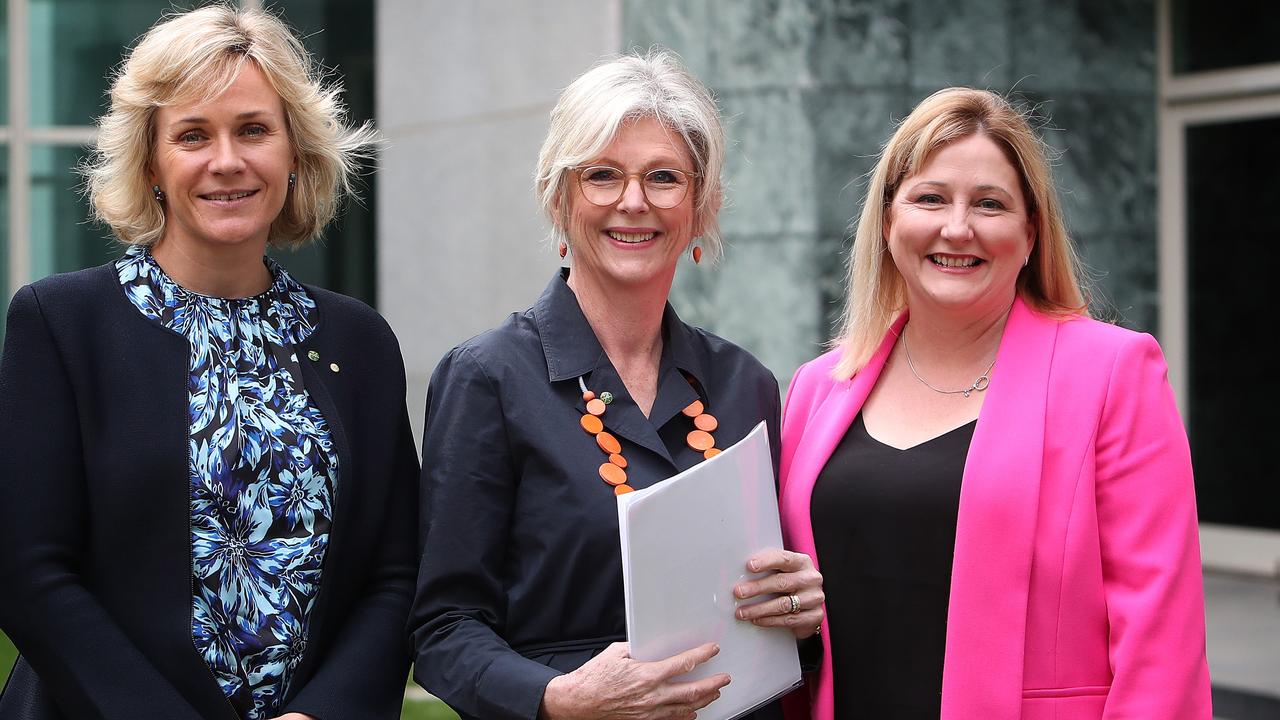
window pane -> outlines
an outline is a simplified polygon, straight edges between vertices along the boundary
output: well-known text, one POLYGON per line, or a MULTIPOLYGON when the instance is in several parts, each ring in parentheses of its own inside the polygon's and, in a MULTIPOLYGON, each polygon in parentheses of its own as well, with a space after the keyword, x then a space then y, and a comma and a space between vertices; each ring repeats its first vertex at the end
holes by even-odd
POLYGON ((1273 272, 1268 261, 1280 236, 1280 219, 1269 200, 1280 195, 1280 178, 1271 163, 1256 162, 1260 148, 1272 147, 1280 129, 1280 117, 1193 127, 1186 131, 1187 275, 1189 311, 1190 428, 1200 515, 1203 521, 1280 529, 1280 488, 1268 448, 1273 440, 1274 409, 1280 401, 1280 390, 1274 379, 1275 361, 1266 349, 1275 326, 1271 288, 1273 272))
POLYGON ((90 223, 87 202, 81 193, 81 180, 73 169, 87 153, 87 149, 75 146, 35 145, 31 153, 31 244, 32 260, 31 277, 40 278, 54 273, 76 270, 101 264, 120 255, 121 249, 107 228, 90 223))
MULTIPOLYGON (((336 69, 345 90, 343 97, 349 108, 351 122, 358 124, 374 117, 374 4, 363 0, 283 0, 268 5, 303 37, 307 47, 327 68, 336 69)), ((374 195, 376 191, 376 177, 369 166, 360 184, 362 204, 348 203, 337 220, 316 243, 295 252, 275 251, 282 263, 299 278, 361 299, 370 304, 376 302, 376 236, 374 195)))
POLYGON ((30 78, 29 122, 32 126, 69 125, 90 125, 105 111, 109 75, 122 59, 125 50, 171 6, 169 0, 30 0, 28 33, 30 78))
POLYGON ((1275 41, 1280 35, 1280 4, 1270 0, 1220 0, 1213 2, 1198 0, 1174 0, 1172 5, 1173 67, 1175 73, 1187 73, 1240 67, 1265 63, 1280 62, 1280 44, 1275 41))

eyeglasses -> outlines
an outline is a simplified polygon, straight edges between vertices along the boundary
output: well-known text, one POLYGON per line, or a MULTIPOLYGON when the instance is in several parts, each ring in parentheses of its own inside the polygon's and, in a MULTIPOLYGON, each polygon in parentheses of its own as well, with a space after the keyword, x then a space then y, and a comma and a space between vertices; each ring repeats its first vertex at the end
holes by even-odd
POLYGON ((643 195, 649 204, 660 209, 668 209, 679 205, 687 196, 689 188, 697 174, 669 168, 659 168, 640 173, 627 173, 615 167, 604 165, 591 166, 581 166, 570 168, 576 173, 580 190, 586 200, 595 206, 608 206, 616 204, 624 193, 628 182, 632 177, 639 178, 643 195))

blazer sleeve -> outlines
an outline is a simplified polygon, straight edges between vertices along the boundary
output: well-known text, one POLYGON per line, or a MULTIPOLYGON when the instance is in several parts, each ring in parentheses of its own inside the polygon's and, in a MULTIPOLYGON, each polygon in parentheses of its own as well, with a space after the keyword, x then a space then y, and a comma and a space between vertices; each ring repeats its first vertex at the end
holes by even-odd
POLYGON ((66 716, 78 718, 200 718, 199 714, 144 655, 86 587, 78 570, 88 521, 86 489, 75 395, 66 369, 34 290, 28 285, 15 294, 9 309, 3 355, 0 365, 0 574, 5 590, 0 593, 0 623, 66 716))
POLYGON ((465 716, 498 720, 531 720, 537 716, 547 682, 561 673, 512 651, 501 635, 506 622, 504 567, 518 480, 516 463, 509 445, 502 403, 496 386, 471 351, 464 347, 453 350, 437 367, 428 390, 421 479, 422 499, 420 545, 423 551, 410 627, 416 654, 414 677, 422 686, 465 716))
MULTIPOLYGON (((394 445, 394 455, 384 463, 371 463, 372 467, 385 466, 388 477, 379 479, 392 487, 378 548, 362 597, 349 612, 333 643, 310 679, 286 706, 286 712, 300 712, 321 720, 393 720, 400 716, 410 657, 404 627, 414 590, 417 567, 417 517, 418 463, 405 404, 404 366, 398 348, 394 347, 387 373, 400 380, 386 395, 396 404, 397 439, 394 445)), ((386 340, 394 346, 394 338, 386 340)))
POLYGON ((1167 368, 1157 343, 1148 335, 1134 335, 1120 350, 1115 361, 1096 440, 1096 481, 1098 524, 1105 596, 1110 627, 1109 650, 1114 677, 1103 715, 1109 720, 1135 718, 1210 719, 1210 691, 1205 649, 1205 617, 1191 458, 1186 436, 1167 378, 1167 368))

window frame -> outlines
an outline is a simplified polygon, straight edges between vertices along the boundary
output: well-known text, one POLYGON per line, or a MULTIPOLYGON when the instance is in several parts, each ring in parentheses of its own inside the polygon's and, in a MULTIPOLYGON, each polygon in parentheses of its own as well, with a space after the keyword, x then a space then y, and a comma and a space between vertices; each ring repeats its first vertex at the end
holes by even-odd
MULTIPOLYGON (((1157 0, 1158 132, 1157 166, 1158 176, 1158 257, 1159 335, 1169 368, 1169 377, 1183 418, 1189 418, 1195 403, 1189 388, 1189 319, 1187 266, 1187 201, 1186 130, 1199 125, 1280 117, 1280 63, 1259 64, 1232 69, 1176 74, 1173 70, 1172 0, 1157 0)), ((1280 531, 1212 523, 1200 523, 1203 565, 1253 574, 1274 575, 1280 562, 1280 531)))

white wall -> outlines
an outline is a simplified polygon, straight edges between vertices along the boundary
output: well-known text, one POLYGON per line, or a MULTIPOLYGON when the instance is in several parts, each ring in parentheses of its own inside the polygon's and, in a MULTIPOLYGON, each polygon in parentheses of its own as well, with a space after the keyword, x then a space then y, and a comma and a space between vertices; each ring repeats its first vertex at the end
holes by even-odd
POLYGON ((467 0, 379 0, 377 7, 377 123, 387 142, 380 159, 377 205, 379 307, 399 336, 408 371, 410 414, 419 438, 426 386, 435 363, 454 345, 500 322, 507 314, 529 307, 550 278, 559 258, 543 241, 546 231, 533 199, 532 173, 557 92, 602 56, 620 50, 620 0, 467 0))

